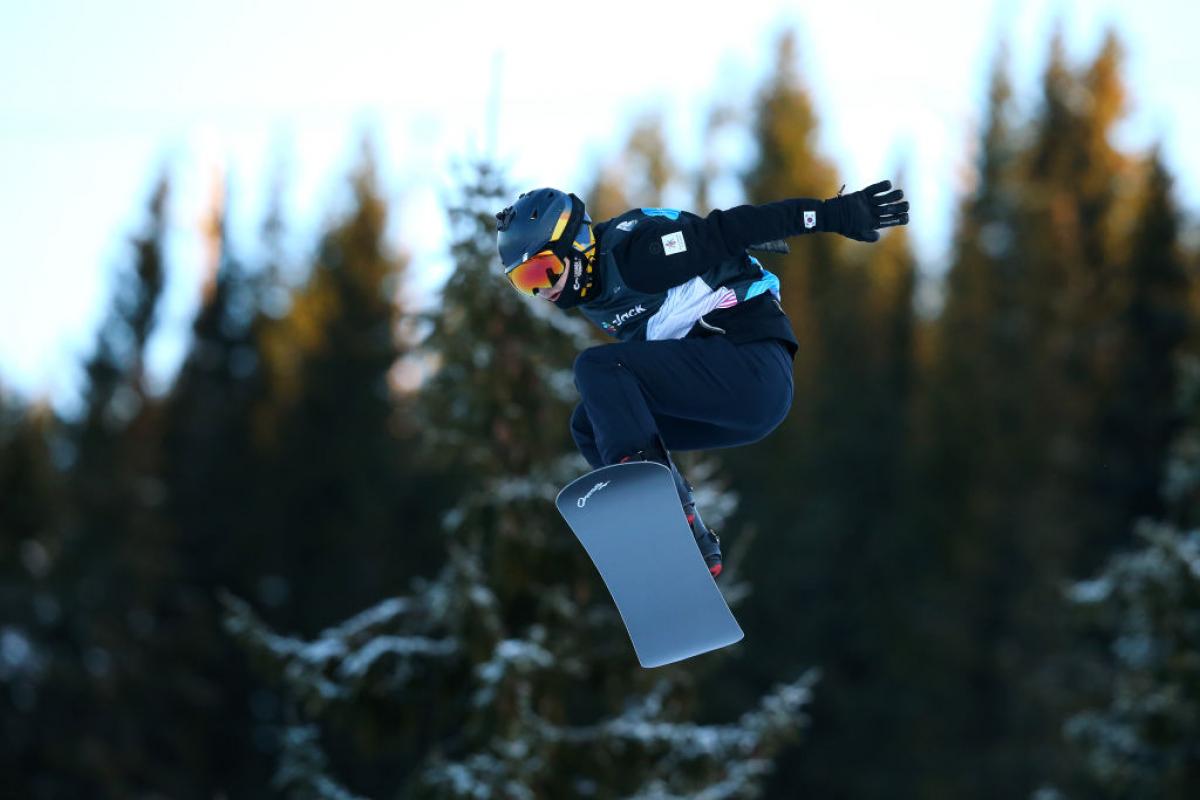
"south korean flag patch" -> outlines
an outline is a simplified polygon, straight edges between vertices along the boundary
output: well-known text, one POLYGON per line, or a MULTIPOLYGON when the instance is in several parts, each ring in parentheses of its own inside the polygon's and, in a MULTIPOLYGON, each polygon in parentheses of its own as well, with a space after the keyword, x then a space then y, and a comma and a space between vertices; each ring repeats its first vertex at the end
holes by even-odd
POLYGON ((816 222, 816 211, 803 211, 803 223, 805 229, 811 229, 815 228, 816 222))

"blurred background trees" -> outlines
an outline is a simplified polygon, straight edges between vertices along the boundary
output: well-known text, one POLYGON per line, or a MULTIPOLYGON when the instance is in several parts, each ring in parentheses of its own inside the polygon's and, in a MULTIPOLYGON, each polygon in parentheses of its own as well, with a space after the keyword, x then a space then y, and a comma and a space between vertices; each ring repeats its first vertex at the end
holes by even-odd
MULTIPOLYGON (((793 413, 767 441, 740 450, 684 456, 721 525, 731 562, 726 587, 748 636, 737 648, 659 671, 640 671, 600 582, 550 505, 557 488, 585 469, 568 436, 573 355, 596 338, 579 320, 521 300, 496 277, 492 215, 516 194, 500 166, 486 161, 462 165, 448 203, 453 273, 430 312, 403 300, 408 259, 386 242, 389 205, 369 146, 346 181, 346 196, 298 270, 285 270, 272 243, 287 220, 270 213, 256 249, 230 239, 231 190, 218 186, 205 230, 209 270, 186 358, 165 392, 150 391, 144 360, 170 264, 164 242, 169 182, 155 186, 87 362, 82 408, 69 418, 0 389, 0 725, 6 781, 19 796, 560 797, 1022 797, 1042 790, 1067 796, 1184 797, 1196 794, 1196 439, 1195 338, 1195 252, 1160 154, 1118 149, 1113 134, 1129 101, 1115 35, 1087 63, 1073 64, 1053 39, 1038 106, 1023 116, 1014 107, 1006 55, 998 55, 937 309, 918 314, 916 292, 928 278, 899 229, 871 247, 824 235, 792 239, 792 254, 762 259, 783 281, 783 301, 800 339, 793 413)), ((819 146, 820 123, 790 35, 779 38, 776 69, 746 102, 712 108, 708 135, 732 131, 753 145, 748 163, 682 163, 659 116, 645 115, 581 193, 594 219, 682 198, 703 213, 715 182, 736 179, 745 202, 837 194, 842 180, 819 146)))

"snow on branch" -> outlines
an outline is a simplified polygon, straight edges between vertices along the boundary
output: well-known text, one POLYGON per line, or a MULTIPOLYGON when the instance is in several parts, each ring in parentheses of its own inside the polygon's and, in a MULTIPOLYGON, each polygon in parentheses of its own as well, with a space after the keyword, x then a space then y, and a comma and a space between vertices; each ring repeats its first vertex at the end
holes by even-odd
POLYGON ((1089 611, 1100 627, 1112 658, 1106 702, 1072 715, 1063 727, 1067 738, 1081 747, 1089 773, 1104 786, 1112 787, 1115 796, 1145 797, 1174 796, 1169 787, 1184 785, 1194 773, 1196 745, 1200 735, 1200 531, 1181 531, 1166 523, 1143 522, 1136 531, 1145 544, 1136 550, 1114 556, 1096 578, 1071 586, 1068 597, 1089 611))
POLYGON ((327 758, 320 744, 317 725, 294 725, 285 728, 281 737, 281 753, 280 764, 272 780, 273 788, 291 798, 303 798, 307 800, 366 800, 351 792, 329 777, 327 758))
POLYGON ((812 690, 820 675, 811 669, 792 682, 778 686, 761 700, 758 708, 743 715, 735 724, 703 725, 662 720, 665 683, 620 716, 591 726, 573 728, 546 726, 541 735, 595 753, 606 753, 609 760, 633 759, 652 765, 642 786, 629 796, 630 800, 649 800, 653 798, 699 798, 715 800, 753 796, 747 792, 771 769, 772 758, 781 744, 797 737, 807 721, 804 710, 812 698, 812 690), (703 774, 713 776, 704 786, 696 786, 696 764, 703 765, 703 774))
MULTIPOLYGON (((537 641, 517 639, 505 639, 497 644, 490 659, 477 665, 475 671, 476 676, 480 684, 471 700, 475 707, 483 707, 489 705, 494 701, 499 687, 510 674, 525 677, 539 670, 552 668, 555 664, 555 657, 537 641)), ((537 627, 534 632, 535 638, 544 639, 544 631, 537 627)))
POLYGON ((325 630, 314 640, 308 641, 275 633, 257 616, 245 601, 226 592, 220 597, 226 608, 225 627, 253 653, 267 662, 280 672, 297 697, 315 708, 367 692, 367 679, 373 675, 390 690, 395 690, 429 668, 425 662, 443 663, 458 657, 460 648, 455 638, 423 635, 430 622, 414 614, 418 605, 401 598, 388 599, 336 627, 325 630), (389 631, 415 626, 419 631, 403 636, 389 631))
POLYGON ((497 797, 511 798, 511 800, 532 800, 536 796, 523 782, 513 777, 509 765, 503 760, 492 755, 484 753, 474 755, 462 762, 437 763, 424 773, 422 783, 438 797, 453 798, 457 800, 490 800, 497 797))

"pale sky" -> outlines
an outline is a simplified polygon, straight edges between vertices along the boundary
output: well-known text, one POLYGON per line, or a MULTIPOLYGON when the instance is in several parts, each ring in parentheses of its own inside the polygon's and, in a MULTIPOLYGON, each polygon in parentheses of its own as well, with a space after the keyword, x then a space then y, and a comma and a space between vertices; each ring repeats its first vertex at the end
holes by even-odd
POLYGON ((448 265, 442 200, 454 185, 454 163, 494 147, 518 187, 553 185, 580 191, 599 158, 619 147, 636 113, 662 109, 682 163, 695 164, 702 117, 717 99, 748 103, 771 65, 778 31, 788 27, 799 35, 799 64, 822 121, 822 144, 850 191, 906 167, 905 190, 914 204, 910 229, 924 269, 935 274, 943 266, 956 198, 962 193, 996 42, 1007 36, 1019 102, 1032 109, 1053 23, 1061 21, 1072 61, 1092 57, 1106 25, 1115 24, 1128 47, 1125 75, 1133 102, 1119 142, 1138 149, 1162 140, 1180 199, 1195 220, 1200 193, 1200 130, 1200 51, 1191 40, 1200 20, 1200 4, 1186 0, 1014 2, 666 3, 329 2, 217 0, 189 4, 125 0, 97 3, 0 0, 0 211, 4 247, 0 270, 0 385, 69 407, 116 269, 129 261, 127 237, 138 229, 152 179, 165 167, 175 181, 168 300, 152 350, 154 371, 165 381, 183 353, 202 275, 196 228, 219 169, 231 174, 235 246, 253 247, 271 176, 282 165, 293 255, 299 263, 334 206, 363 130, 373 133, 393 211, 392 243, 413 255, 413 293, 430 301, 448 265), (490 97, 497 97, 495 143, 487 135, 490 97))

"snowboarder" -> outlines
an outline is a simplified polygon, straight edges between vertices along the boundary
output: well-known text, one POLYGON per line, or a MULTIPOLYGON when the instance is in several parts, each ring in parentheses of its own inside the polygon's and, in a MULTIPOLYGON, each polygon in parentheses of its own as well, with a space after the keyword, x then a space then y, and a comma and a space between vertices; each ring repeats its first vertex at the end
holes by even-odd
POLYGON ((497 245, 506 277, 518 292, 547 300, 562 309, 576 308, 619 343, 586 348, 574 362, 574 375, 581 399, 571 418, 571 433, 581 453, 595 469, 629 460, 653 460, 670 468, 697 545, 715 579, 723 569, 719 539, 696 512, 693 490, 673 462, 670 452, 744 445, 762 439, 784 420, 793 401, 792 362, 799 345, 780 303, 779 280, 747 251, 757 249, 787 250, 779 240, 800 234, 830 232, 868 243, 879 240, 878 229, 907 224, 909 203, 885 180, 853 193, 824 200, 799 198, 713 211, 706 217, 674 209, 639 208, 593 225, 580 198, 549 187, 527 192, 498 214, 497 245))

